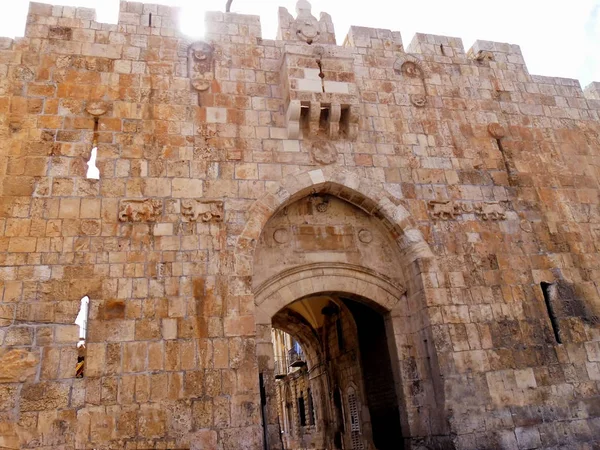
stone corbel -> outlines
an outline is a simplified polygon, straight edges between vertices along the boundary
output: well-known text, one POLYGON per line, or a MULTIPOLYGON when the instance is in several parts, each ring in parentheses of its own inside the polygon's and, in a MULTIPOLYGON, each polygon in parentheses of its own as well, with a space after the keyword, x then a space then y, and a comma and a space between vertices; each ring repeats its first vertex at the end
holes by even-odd
POLYGON ((332 103, 330 107, 329 116, 329 136, 332 138, 336 138, 339 136, 341 113, 341 105, 338 103, 332 103))
POLYGON ((321 110, 321 103, 317 101, 311 101, 309 109, 309 134, 314 136, 318 133, 319 129, 321 110))
POLYGON ((349 110, 348 125, 347 132, 348 138, 352 140, 357 138, 359 129, 359 125, 360 111, 358 105, 352 105, 349 110))
POLYGON ((299 100, 291 100, 288 106, 286 113, 286 120, 288 132, 288 139, 299 139, 300 129, 301 103, 299 100))

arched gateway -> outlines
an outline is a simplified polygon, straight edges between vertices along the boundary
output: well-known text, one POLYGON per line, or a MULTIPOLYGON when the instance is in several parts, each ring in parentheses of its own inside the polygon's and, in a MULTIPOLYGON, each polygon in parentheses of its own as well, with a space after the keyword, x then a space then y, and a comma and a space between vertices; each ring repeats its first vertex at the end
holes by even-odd
POLYGON ((435 269, 431 252, 400 200, 387 193, 380 184, 339 168, 330 167, 291 175, 251 207, 247 224, 238 241, 235 263, 236 275, 251 275, 255 307, 258 361, 261 383, 266 442, 268 448, 403 448, 404 442, 417 442, 442 432, 445 425, 437 415, 444 398, 438 386, 435 352, 428 349, 434 344, 428 320, 424 287, 429 273, 435 269), (274 337, 272 329, 289 334, 288 340, 274 337), (281 342, 295 342, 289 349, 281 342))

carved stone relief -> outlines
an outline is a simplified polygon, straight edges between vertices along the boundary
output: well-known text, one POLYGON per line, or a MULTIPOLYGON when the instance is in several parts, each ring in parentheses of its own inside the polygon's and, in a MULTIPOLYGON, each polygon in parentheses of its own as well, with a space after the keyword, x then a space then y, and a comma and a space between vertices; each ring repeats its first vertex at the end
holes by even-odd
POLYGON ((80 225, 81 233, 85 235, 97 235, 100 233, 101 227, 100 222, 96 220, 83 220, 80 225))
POLYGON ((488 131, 490 135, 496 139, 500 139, 504 137, 506 134, 506 132, 503 126, 498 123, 490 123, 488 126, 488 131))
POLYGON ((504 220, 506 217, 504 208, 497 202, 485 202, 476 204, 474 208, 475 214, 479 216, 483 220, 504 220))
POLYGON ((104 102, 98 101, 91 101, 93 102, 89 102, 86 106, 86 112, 93 116, 100 116, 106 113, 108 109, 108 105, 104 102))
POLYGON ((433 200, 428 203, 430 214, 433 218, 444 220, 451 220, 462 213, 460 205, 452 201, 441 201, 433 200))
POLYGON ((312 144, 311 151, 312 156, 315 161, 321 164, 326 165, 334 163, 337 159, 337 151, 334 145, 327 141, 317 141, 312 144))
POLYGON ((282 228, 275 230, 273 234, 273 238, 276 243, 283 244, 287 243, 289 241, 290 237, 288 230, 283 228, 282 228))
POLYGON ((329 206, 329 200, 327 197, 323 197, 318 195, 314 195, 314 196, 309 197, 310 202, 312 202, 312 203, 318 212, 322 213, 326 212, 329 206))
POLYGON ((214 54, 214 48, 208 43, 201 41, 193 43, 189 48, 188 53, 188 76, 190 77, 192 86, 199 91, 205 91, 209 89, 214 78, 213 64, 214 54))
POLYGON ((412 78, 419 78, 423 79, 425 76, 425 72, 421 64, 418 59, 410 55, 406 55, 397 59, 394 64, 394 71, 399 75, 403 75, 412 78))
POLYGON ((410 97, 412 105, 419 107, 423 107, 425 106, 427 102, 427 98, 425 95, 419 94, 414 94, 410 97))
POLYGON ((373 239, 373 237, 372 232, 366 229, 361 229, 358 234, 359 241, 363 243, 370 243, 373 239))
POLYGON ((24 65, 21 65, 16 67, 13 73, 13 77, 18 80, 25 81, 32 81, 35 77, 35 75, 33 71, 28 67, 24 65))
POLYGON ((162 213, 162 201, 158 199, 133 199, 129 200, 122 200, 120 204, 119 213, 119 220, 123 222, 155 222, 162 213))
POLYGON ((505 208, 498 202, 478 202, 474 203, 460 202, 450 200, 444 201, 436 200, 428 201, 428 206, 429 212, 432 218, 442 220, 453 220, 463 214, 473 213, 484 221, 491 220, 489 221, 506 220, 505 208))
POLYGON ((198 222, 196 221, 208 222, 212 221, 219 222, 223 220, 224 212, 223 202, 219 200, 203 200, 187 199, 181 201, 181 213, 183 221, 188 222, 198 222))
POLYGON ((296 5, 297 17, 293 25, 295 28, 298 38, 309 44, 316 42, 320 38, 319 21, 311 14, 311 6, 309 2, 305 0, 299 0, 296 5))
POLYGON ((493 52, 485 50, 481 50, 476 53, 472 55, 472 59, 473 59, 477 61, 493 61, 495 60, 493 52))

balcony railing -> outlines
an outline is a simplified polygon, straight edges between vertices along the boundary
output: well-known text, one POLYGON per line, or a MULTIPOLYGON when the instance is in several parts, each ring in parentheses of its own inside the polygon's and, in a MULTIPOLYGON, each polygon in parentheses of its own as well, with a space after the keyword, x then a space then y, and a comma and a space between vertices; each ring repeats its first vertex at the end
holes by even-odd
POLYGON ((303 352, 300 348, 292 348, 288 350, 288 363, 290 367, 300 367, 305 365, 306 364, 305 359, 303 352))
POLYGON ((280 379, 285 378, 288 372, 288 368, 286 359, 285 357, 282 359, 275 359, 275 363, 274 370, 275 379, 280 379))

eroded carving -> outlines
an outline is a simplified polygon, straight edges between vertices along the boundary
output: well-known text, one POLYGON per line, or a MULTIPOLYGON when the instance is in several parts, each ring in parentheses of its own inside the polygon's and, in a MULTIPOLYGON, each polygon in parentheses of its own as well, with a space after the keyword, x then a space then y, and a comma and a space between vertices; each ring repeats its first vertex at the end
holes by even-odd
POLYGON ((488 131, 490 135, 496 139, 500 139, 506 136, 506 131, 503 126, 498 123, 490 123, 488 126, 488 131))
POLYGON ((370 243, 373 239, 373 237, 372 232, 366 229, 361 229, 358 234, 359 241, 363 243, 370 243))
POLYGON ((417 107, 423 107, 427 104, 427 99, 425 95, 419 94, 412 94, 410 98, 412 104, 417 107))
POLYGON ((419 78, 423 79, 425 76, 425 72, 420 62, 414 57, 410 55, 406 55, 397 59, 394 64, 394 71, 399 75, 403 75, 412 78, 419 78))
POLYGON ((428 204, 430 211, 432 217, 443 220, 450 220, 454 218, 462 213, 460 205, 452 201, 445 201, 431 200, 428 204))
POLYGON ((497 202, 485 202, 476 204, 474 209, 476 214, 481 217, 482 220, 502 220, 506 219, 505 208, 497 202))
POLYGON ((213 64, 214 48, 208 43, 201 41, 199 41, 192 44, 188 51, 188 74, 191 80, 191 83, 194 88, 199 91, 205 91, 209 89, 214 78, 213 64))
POLYGON ((505 208, 498 202, 464 202, 433 200, 428 203, 430 213, 433 218, 444 220, 452 220, 463 214, 474 214, 483 220, 487 221, 506 220, 505 208))
POLYGON ((317 194, 318 195, 314 195, 309 198, 311 202, 315 208, 318 212, 322 213, 326 212, 329 206, 329 200, 327 197, 323 197, 317 194))
POLYGON ((315 161, 321 164, 326 165, 334 163, 337 159, 337 151, 334 145, 327 141, 317 141, 312 144, 311 151, 312 156, 315 161))
POLYGON ((35 78, 35 74, 34 73, 29 67, 22 65, 16 67, 14 71, 13 76, 16 80, 27 81, 31 81, 35 78))
POLYGON ((476 54, 472 54, 472 59, 476 60, 477 61, 493 61, 495 60, 494 55, 491 51, 483 50, 479 50, 476 54))
POLYGON ((223 220, 224 212, 224 206, 222 201, 218 200, 205 200, 187 199, 181 201, 181 209, 182 219, 187 222, 198 222, 196 221, 208 222, 212 221, 219 222, 223 220))
POLYGON ((158 199, 133 199, 129 200, 122 200, 120 204, 119 215, 119 220, 123 222, 155 222, 162 212, 162 201, 158 199))
POLYGON ((284 229, 285 228, 282 228, 275 230, 273 234, 273 238, 275 242, 280 244, 284 244, 288 242, 290 238, 288 230, 284 229))
POLYGON ((108 109, 108 105, 104 102, 98 101, 92 101, 94 102, 89 102, 86 106, 86 112, 87 112, 91 115, 96 116, 100 116, 106 113, 108 109))
POLYGON ((296 8, 297 16, 293 26, 295 27, 298 38, 309 44, 315 42, 320 38, 319 21, 311 14, 311 4, 305 0, 301 0, 297 2, 296 8))
POLYGON ((97 235, 100 233, 101 227, 100 222, 97 220, 83 220, 80 225, 81 233, 87 235, 97 235))

